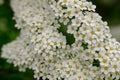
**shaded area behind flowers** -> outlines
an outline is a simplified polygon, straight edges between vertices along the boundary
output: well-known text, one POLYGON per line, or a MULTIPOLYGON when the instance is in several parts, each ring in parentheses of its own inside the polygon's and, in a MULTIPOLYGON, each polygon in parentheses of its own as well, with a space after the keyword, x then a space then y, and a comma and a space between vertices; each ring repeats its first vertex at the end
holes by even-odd
POLYGON ((108 22, 110 26, 111 25, 119 25, 120 23, 120 7, 119 3, 120 1, 118 0, 88 0, 91 1, 97 6, 96 8, 96 12, 100 14, 102 16, 103 20, 108 22))
MULTIPOLYGON (((3 25, 3 27, 0 27, 0 48, 1 48, 3 44, 7 43, 15 39, 17 35, 18 36, 19 35, 19 31, 16 29, 14 27, 15 22, 12 19, 13 13, 10 8, 9 5, 9 4, 8 0, 6 0, 4 5, 0 7, 0 23, 4 23, 0 25, 3 25)), ((17 68, 14 68, 13 65, 6 63, 6 60, 0 58, 0 74, 1 80, 34 80, 32 75, 31 71, 27 70, 28 71, 24 73, 20 73, 17 68)), ((101 5, 100 3, 99 5, 97 1, 98 0, 94 1, 96 2, 92 1, 96 4, 98 4, 97 8, 98 9, 97 12, 99 12, 102 17, 103 15, 103 19, 109 21, 111 25, 112 24, 116 24, 117 22, 117 25, 120 21, 120 17, 119 12, 120 14, 120 10, 116 9, 114 9, 115 7, 114 8, 112 4, 112 6, 108 8, 102 5, 102 6, 104 7, 100 7, 101 5), (114 11, 111 11, 112 10, 114 11)), ((117 8, 119 8, 120 7, 119 4, 117 8)), ((115 3, 114 5, 116 5, 115 3)))

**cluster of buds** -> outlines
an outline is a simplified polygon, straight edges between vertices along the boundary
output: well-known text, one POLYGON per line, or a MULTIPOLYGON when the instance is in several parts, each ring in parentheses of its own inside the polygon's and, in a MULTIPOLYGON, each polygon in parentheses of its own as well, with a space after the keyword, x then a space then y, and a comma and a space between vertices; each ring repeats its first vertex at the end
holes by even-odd
POLYGON ((7 59, 8 62, 14 64, 14 66, 18 66, 20 71, 25 71, 26 68, 32 69, 34 73, 34 77, 38 80, 42 77, 43 80, 47 79, 52 80, 104 80, 102 79, 109 80, 118 80, 120 76, 120 43, 115 40, 117 39, 112 38, 112 36, 106 22, 102 21, 101 16, 97 13, 95 11, 96 6, 92 4, 92 3, 85 0, 19 0, 21 1, 15 0, 11 0, 11 5, 14 12, 14 19, 16 20, 16 24, 15 26, 21 31, 19 37, 18 36, 16 40, 3 46, 2 51, 2 57, 7 59))

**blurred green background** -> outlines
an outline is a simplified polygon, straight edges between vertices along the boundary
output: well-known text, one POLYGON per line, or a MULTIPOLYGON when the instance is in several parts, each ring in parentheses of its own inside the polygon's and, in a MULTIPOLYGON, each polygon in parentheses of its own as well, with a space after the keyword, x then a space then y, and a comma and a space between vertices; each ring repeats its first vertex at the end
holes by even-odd
MULTIPOLYGON (((0 56, 1 54, 1 47, 5 44, 12 41, 13 40, 19 35, 19 30, 18 30, 14 27, 15 23, 15 22, 12 18, 14 14, 11 8, 10 7, 10 1, 8 0, 4 0, 4 4, 0 6, 0 56)), ((108 22, 109 24, 109 26, 113 26, 120 25, 120 0, 88 0, 91 1, 96 5, 97 5, 97 9, 96 10, 103 18, 103 20, 108 22)), ((36 80, 33 78, 33 74, 31 70, 27 70, 26 72, 19 72, 17 67, 13 67, 13 65, 12 64, 8 64, 5 59, 0 58, 0 80, 36 80)))

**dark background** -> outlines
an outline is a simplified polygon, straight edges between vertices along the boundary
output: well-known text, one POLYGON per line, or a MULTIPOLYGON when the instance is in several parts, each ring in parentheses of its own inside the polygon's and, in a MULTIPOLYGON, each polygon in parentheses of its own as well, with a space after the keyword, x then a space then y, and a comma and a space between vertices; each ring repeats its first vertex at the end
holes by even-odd
MULTIPOLYGON (((4 4, 0 6, 0 56, 1 54, 1 49, 3 45, 10 42, 16 38, 19 34, 19 30, 18 30, 14 27, 15 23, 15 22, 12 18, 14 14, 11 8, 10 9, 9 0, 4 0, 5 2, 4 4)), ((120 0, 88 0, 91 1, 96 5, 97 5, 97 7, 96 12, 97 12, 102 16, 104 21, 107 21, 110 27, 116 25, 120 25, 120 0)), ((13 67, 13 65, 8 63, 7 63, 5 59, 0 58, 0 80, 36 80, 33 78, 33 74, 31 70, 27 70, 26 72, 19 72, 17 67, 13 67)))
POLYGON ((113 25, 120 25, 120 0, 90 0, 88 1, 92 1, 97 7, 96 11, 102 16, 104 21, 107 21, 110 26, 113 25))

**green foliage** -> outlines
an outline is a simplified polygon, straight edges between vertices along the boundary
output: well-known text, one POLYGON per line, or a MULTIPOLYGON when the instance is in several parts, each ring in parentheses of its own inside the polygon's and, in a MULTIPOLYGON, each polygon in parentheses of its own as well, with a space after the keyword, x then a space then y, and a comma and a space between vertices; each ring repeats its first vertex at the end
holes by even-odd
POLYGON ((93 66, 100 67, 100 61, 96 59, 94 59, 93 64, 93 66))
POLYGON ((59 32, 60 32, 64 35, 66 36, 67 44, 70 45, 74 43, 75 42, 75 38, 74 38, 73 34, 68 34, 67 31, 67 27, 65 25, 61 24, 61 26, 59 30, 59 32))

